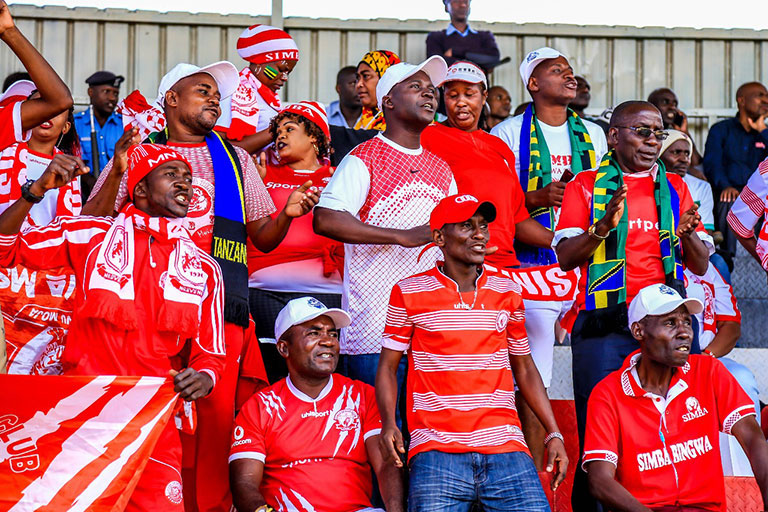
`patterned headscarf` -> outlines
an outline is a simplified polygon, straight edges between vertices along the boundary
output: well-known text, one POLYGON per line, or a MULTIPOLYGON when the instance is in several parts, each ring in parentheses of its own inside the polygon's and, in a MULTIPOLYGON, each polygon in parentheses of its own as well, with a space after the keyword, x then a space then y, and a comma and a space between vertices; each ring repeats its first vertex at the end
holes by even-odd
POLYGON ((376 50, 366 53, 362 58, 361 63, 365 63, 370 66, 377 75, 378 75, 379 79, 390 66, 400 63, 401 59, 393 52, 386 50, 376 50))
MULTIPOLYGON (((380 79, 388 68, 401 62, 401 59, 393 52, 385 50, 376 50, 368 52, 364 55, 360 63, 365 63, 370 66, 380 79)), ((377 109, 371 109, 364 107, 362 110, 361 115, 353 129, 373 129, 381 131, 385 131, 386 125, 382 112, 377 109)))

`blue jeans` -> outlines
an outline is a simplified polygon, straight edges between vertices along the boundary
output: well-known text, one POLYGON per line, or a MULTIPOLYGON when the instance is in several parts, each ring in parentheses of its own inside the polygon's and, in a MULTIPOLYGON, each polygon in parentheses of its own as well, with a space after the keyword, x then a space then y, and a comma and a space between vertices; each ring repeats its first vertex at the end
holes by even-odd
POLYGON ((409 512, 470 512, 474 503, 479 503, 484 511, 549 512, 550 508, 531 457, 523 452, 517 452, 487 455, 476 453, 449 453, 437 451, 428 451, 415 455, 410 462, 410 483, 408 505, 409 512))

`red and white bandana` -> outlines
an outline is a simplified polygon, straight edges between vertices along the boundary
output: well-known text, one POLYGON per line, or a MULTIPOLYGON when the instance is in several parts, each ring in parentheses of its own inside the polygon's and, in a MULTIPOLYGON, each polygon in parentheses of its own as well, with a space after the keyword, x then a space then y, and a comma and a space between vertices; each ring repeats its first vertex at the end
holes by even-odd
POLYGON ((245 137, 256 133, 260 114, 259 97, 275 111, 280 112, 282 108, 279 98, 276 93, 260 82, 252 72, 248 66, 240 71, 240 82, 238 87, 231 99, 231 122, 226 136, 232 140, 241 140, 245 137))
POLYGON ((83 317, 100 318, 128 331, 138 329, 139 325, 134 302, 142 287, 155 285, 155 283, 136 283, 134 279, 135 251, 134 229, 138 228, 147 231, 158 241, 174 241, 174 248, 170 255, 167 271, 158 285, 163 288, 164 303, 157 313, 156 326, 159 331, 178 332, 182 338, 196 336, 198 332, 207 279, 195 246, 182 224, 183 218, 150 217, 129 203, 120 213, 107 233, 96 257, 96 262, 87 285, 86 298, 80 313, 83 317))
POLYGON ((245 60, 252 63, 259 64, 284 60, 299 61, 299 50, 293 38, 286 32, 273 26, 256 24, 244 30, 237 42, 237 52, 245 60))

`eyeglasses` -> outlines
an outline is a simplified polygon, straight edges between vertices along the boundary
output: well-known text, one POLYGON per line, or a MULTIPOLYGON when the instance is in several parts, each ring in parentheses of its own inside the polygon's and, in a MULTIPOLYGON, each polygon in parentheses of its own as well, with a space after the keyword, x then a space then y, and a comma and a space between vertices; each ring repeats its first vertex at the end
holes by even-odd
POLYGON ((669 134, 667 131, 661 130, 653 130, 647 127, 615 126, 618 128, 623 128, 633 130, 636 134, 645 139, 650 138, 652 134, 657 140, 662 141, 668 138, 669 134))

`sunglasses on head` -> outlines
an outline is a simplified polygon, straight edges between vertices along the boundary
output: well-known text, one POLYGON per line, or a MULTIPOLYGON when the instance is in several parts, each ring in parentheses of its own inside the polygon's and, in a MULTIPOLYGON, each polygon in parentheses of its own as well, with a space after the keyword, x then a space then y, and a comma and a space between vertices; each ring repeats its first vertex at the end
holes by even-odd
POLYGON ((645 139, 650 138, 652 134, 658 140, 662 141, 668 138, 669 133, 663 130, 653 130, 647 127, 615 126, 618 128, 623 128, 631 130, 641 137, 645 139))

